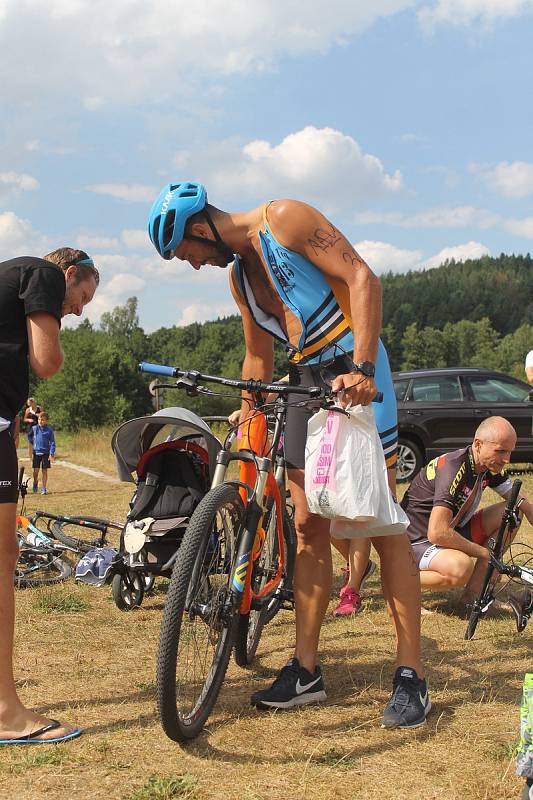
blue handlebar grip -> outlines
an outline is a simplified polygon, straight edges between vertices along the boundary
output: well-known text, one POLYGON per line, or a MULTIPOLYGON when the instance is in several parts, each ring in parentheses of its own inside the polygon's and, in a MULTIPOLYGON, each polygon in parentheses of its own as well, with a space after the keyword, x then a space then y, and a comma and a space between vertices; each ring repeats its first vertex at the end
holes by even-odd
POLYGON ((383 393, 381 392, 377 392, 372 402, 381 403, 383 402, 383 393))
POLYGON ((159 375, 174 377, 176 372, 176 368, 170 366, 154 364, 146 362, 140 362, 139 365, 139 371, 141 372, 159 375))

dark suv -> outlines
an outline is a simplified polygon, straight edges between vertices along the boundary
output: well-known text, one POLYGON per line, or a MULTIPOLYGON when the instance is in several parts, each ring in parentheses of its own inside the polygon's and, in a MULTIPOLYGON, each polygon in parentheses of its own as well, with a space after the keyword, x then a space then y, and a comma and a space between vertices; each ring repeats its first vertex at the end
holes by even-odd
POLYGON ((397 476, 399 480, 411 480, 419 469, 429 460, 439 454, 464 447, 472 441, 476 428, 484 418, 494 415, 503 416, 513 425, 517 433, 517 445, 512 458, 513 462, 533 462, 533 390, 528 384, 509 376, 486 369, 462 368, 446 368, 393 373, 393 378, 398 407, 399 442, 397 476))

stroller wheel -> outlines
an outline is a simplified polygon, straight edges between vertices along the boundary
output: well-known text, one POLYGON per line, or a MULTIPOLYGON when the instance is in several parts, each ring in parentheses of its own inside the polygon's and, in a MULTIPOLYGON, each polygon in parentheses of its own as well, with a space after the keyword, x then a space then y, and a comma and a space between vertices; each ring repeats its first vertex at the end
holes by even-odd
POLYGON ((144 594, 149 594, 153 590, 155 582, 155 576, 152 574, 143 574, 144 588, 144 594))
POLYGON ((123 611, 130 611, 141 606, 145 590, 145 576, 137 572, 127 570, 122 574, 117 574, 113 577, 112 584, 112 590, 113 598, 117 607, 123 611))

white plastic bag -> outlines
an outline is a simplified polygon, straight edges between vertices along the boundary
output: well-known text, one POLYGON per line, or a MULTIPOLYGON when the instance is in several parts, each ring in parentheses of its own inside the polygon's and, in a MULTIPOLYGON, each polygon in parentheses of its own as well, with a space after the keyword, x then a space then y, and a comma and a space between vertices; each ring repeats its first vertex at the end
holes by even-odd
POLYGON ((402 533, 408 528, 409 520, 402 508, 394 501, 388 485, 386 464, 380 438, 375 423, 372 407, 359 405, 348 409, 348 415, 333 411, 320 411, 309 420, 306 446, 305 485, 306 496, 310 511, 332 520, 330 531, 335 538, 373 537, 402 533))
POLYGON ((379 507, 379 489, 375 480, 375 460, 373 454, 376 436, 381 449, 371 406, 358 406, 352 408, 346 413, 330 410, 321 410, 309 420, 306 447, 305 474, 305 488, 308 505, 311 512, 332 519, 339 517, 368 522, 377 516, 379 507))

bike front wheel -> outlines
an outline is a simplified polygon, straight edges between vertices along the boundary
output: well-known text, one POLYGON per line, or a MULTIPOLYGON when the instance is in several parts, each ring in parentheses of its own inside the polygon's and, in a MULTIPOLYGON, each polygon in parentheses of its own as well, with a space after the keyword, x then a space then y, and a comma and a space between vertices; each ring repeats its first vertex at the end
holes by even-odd
POLYGON ((473 637, 479 621, 484 615, 494 599, 494 597, 491 593, 490 595, 486 595, 477 601, 472 608, 470 612, 464 637, 465 640, 471 640, 473 637))
POLYGON ((231 572, 236 550, 236 542, 244 520, 245 510, 237 488, 231 484, 223 484, 213 489, 203 498, 191 518, 180 546, 169 585, 161 626, 157 662, 157 699, 160 718, 165 734, 174 741, 182 742, 192 739, 200 733, 216 702, 227 668, 233 644, 237 613, 229 604, 231 572))
POLYGON ((72 570, 71 564, 59 555, 52 552, 45 551, 41 553, 32 548, 27 550, 22 548, 15 570, 14 579, 15 586, 21 588, 33 588, 61 583, 71 576, 72 570))

